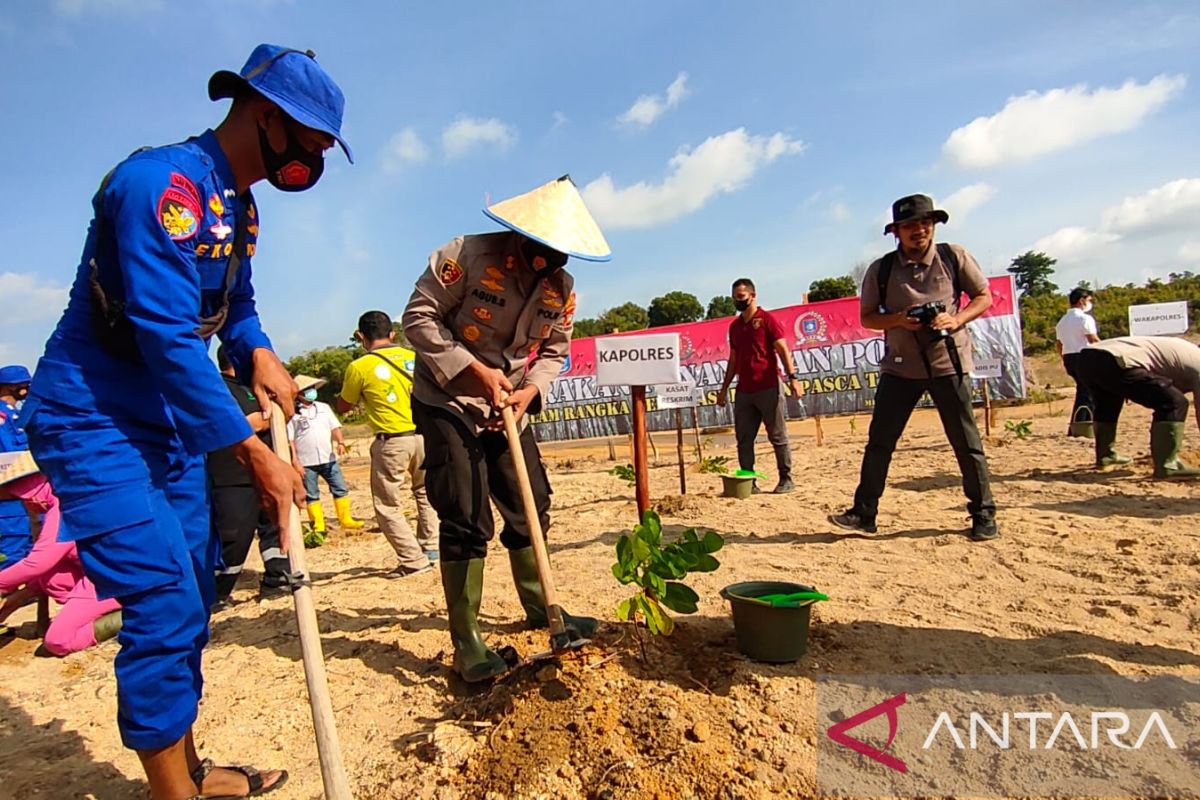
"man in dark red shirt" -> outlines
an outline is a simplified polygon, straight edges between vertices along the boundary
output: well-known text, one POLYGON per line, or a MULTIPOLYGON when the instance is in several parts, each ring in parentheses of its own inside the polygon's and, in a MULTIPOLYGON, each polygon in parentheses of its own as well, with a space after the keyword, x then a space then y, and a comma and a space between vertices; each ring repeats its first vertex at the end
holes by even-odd
POLYGON ((717 398, 718 405, 723 406, 727 403, 728 387, 736 374, 738 381, 734 405, 735 429, 740 469, 753 471, 755 460, 754 445, 760 425, 765 423, 769 441, 774 449, 779 479, 774 493, 787 493, 794 489, 791 473, 791 457, 786 424, 785 403, 781 388, 777 359, 783 362, 792 394, 798 398, 803 394, 782 327, 776 318, 758 306, 754 283, 749 278, 740 278, 732 285, 732 298, 740 314, 730 323, 729 336, 730 357, 722 385, 717 398))

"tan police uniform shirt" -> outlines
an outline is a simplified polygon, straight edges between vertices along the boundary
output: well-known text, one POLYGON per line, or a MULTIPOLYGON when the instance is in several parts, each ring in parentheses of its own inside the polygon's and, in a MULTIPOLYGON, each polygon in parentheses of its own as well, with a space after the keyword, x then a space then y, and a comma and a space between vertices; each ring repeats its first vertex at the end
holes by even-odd
POLYGON ((1175 388, 1184 393, 1200 393, 1200 347, 1183 339, 1166 336, 1131 336, 1105 340, 1089 345, 1088 349, 1104 350, 1115 356, 1125 369, 1138 367, 1170 381, 1175 388))
MULTIPOLYGON (((879 298, 878 273, 883 259, 878 259, 870 265, 864 277, 860 297, 861 310, 878 313, 882 305, 888 313, 896 313, 932 301, 941 301, 949 313, 956 313, 965 305, 960 298, 954 298, 951 265, 943 263, 932 242, 920 261, 909 260, 898 247, 899 257, 890 274, 884 301, 879 298)), ((952 376, 956 374, 946 343, 935 342, 929 330, 910 331, 899 327, 885 331, 886 350, 881 365, 882 372, 906 379, 952 376)), ((989 291, 989 285, 974 257, 961 245, 949 244, 959 262, 959 286, 970 299, 989 291)), ((973 368, 971 336, 964 325, 952 335, 957 347, 963 373, 968 376, 973 368)))
POLYGON ((546 278, 537 278, 520 252, 521 237, 512 231, 458 237, 431 253, 427 270, 419 278, 401 319, 405 334, 418 356, 413 397, 427 405, 447 407, 478 432, 494 414, 489 402, 478 395, 462 373, 474 359, 504 372, 515 388, 532 383, 540 392, 527 409, 529 414, 538 413, 551 384, 568 356, 575 304, 572 276, 563 269, 546 278))

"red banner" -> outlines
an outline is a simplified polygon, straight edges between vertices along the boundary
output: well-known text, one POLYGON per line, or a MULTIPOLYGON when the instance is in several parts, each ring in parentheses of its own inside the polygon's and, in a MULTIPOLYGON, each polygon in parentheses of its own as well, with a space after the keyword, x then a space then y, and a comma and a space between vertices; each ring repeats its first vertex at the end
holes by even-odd
MULTIPOLYGON (((806 393, 802 400, 788 399, 790 417, 859 412, 871 408, 884 348, 881 333, 861 327, 858 297, 853 297, 770 310, 782 324, 806 393)), ((532 420, 539 439, 547 440, 621 434, 628 431, 628 388, 597 386, 595 380, 595 338, 573 340, 570 355, 558 379, 553 384, 542 412, 532 420)), ((1022 345, 1015 289, 1011 276, 989 278, 993 301, 990 310, 970 325, 976 359, 1002 359, 1002 377, 991 385, 993 397, 1019 397, 1024 395, 1022 345)), ((681 380, 690 381, 701 389, 700 425, 732 425, 732 407, 720 408, 714 404, 727 367, 729 318, 652 329, 656 332, 679 332, 680 341, 681 380)), ((655 397, 650 396, 648 422, 652 431, 674 427, 673 417, 666 411, 656 411, 655 397)), ((641 331, 616 335, 638 335, 641 331)))

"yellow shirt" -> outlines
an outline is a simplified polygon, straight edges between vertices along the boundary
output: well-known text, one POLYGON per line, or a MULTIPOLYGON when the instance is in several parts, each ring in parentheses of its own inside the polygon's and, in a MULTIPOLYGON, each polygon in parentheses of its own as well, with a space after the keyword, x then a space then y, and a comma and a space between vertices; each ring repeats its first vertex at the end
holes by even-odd
POLYGON ((411 401, 413 371, 415 367, 415 352, 397 344, 375 350, 353 361, 345 372, 340 399, 352 405, 362 402, 366 412, 366 419, 375 433, 404 433, 414 430, 411 401), (386 357, 388 362, 372 353, 376 352, 386 357), (406 373, 401 375, 396 368, 406 373))

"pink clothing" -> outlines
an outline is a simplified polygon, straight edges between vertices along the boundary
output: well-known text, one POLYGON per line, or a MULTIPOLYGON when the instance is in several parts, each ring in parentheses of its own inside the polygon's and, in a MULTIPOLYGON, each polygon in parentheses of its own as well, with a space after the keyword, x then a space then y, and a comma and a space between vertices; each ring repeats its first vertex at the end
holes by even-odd
POLYGON ((51 623, 44 640, 47 650, 59 656, 84 649, 96 643, 91 623, 103 615, 121 608, 116 600, 98 600, 95 588, 84 574, 74 543, 57 541, 60 518, 58 502, 44 476, 36 474, 8 483, 6 487, 11 494, 44 513, 41 531, 28 556, 0 572, 0 593, 9 594, 24 585, 52 598, 62 607, 51 623))

